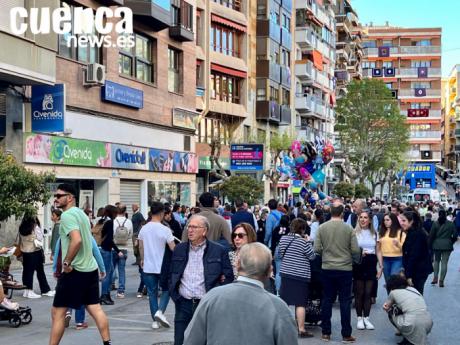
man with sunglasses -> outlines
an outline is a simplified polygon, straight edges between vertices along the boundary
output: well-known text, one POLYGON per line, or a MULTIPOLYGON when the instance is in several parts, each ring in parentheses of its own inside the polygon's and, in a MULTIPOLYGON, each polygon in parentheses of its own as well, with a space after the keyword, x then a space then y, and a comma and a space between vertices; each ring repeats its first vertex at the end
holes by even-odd
POLYGON ((210 240, 206 237, 211 225, 207 219, 199 214, 191 217, 186 227, 188 241, 178 244, 175 248, 172 258, 170 282, 170 295, 175 303, 175 314, 174 345, 182 345, 184 341, 184 333, 201 299, 210 290, 217 286, 233 282, 234 278, 232 267, 230 263, 228 255, 224 247, 210 240))
POLYGON ((92 239, 90 223, 88 217, 82 210, 75 206, 75 199, 76 191, 72 185, 64 183, 59 185, 55 196, 55 205, 63 210, 59 232, 62 254, 62 267, 63 273, 58 281, 51 314, 52 318, 52 324, 49 345, 58 345, 65 331, 65 316, 68 308, 77 309, 84 305, 95 321, 103 341, 104 345, 111 345, 108 321, 106 316, 99 303, 99 279, 97 263, 92 252, 92 239))

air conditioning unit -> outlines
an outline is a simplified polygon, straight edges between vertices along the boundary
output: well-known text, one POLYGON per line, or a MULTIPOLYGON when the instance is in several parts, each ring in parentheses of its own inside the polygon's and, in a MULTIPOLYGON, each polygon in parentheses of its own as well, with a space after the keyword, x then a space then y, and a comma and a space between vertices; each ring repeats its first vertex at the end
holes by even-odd
POLYGON ((432 151, 421 151, 421 159, 432 159, 432 151))
POLYGON ((84 80, 83 84, 86 86, 104 85, 105 83, 105 66, 97 63, 90 63, 92 64, 88 64, 84 70, 84 80))

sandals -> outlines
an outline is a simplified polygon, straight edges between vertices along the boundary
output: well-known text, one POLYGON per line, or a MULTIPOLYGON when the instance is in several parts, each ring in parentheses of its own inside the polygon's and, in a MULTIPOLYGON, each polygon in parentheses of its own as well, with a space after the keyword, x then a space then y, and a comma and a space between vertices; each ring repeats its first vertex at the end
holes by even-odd
POLYGON ((310 338, 314 337, 314 334, 310 332, 306 331, 299 331, 298 334, 299 338, 310 338))

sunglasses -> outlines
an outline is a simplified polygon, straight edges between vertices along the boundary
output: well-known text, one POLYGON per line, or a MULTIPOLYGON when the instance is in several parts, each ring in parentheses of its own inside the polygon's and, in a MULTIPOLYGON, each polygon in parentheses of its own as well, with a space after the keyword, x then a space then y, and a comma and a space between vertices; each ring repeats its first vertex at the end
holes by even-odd
POLYGON ((54 198, 58 199, 64 196, 67 196, 71 194, 68 193, 64 193, 66 194, 54 194, 54 198))
POLYGON ((246 235, 247 237, 247 234, 241 233, 233 233, 232 235, 232 239, 235 239, 237 236, 239 239, 243 239, 246 235))

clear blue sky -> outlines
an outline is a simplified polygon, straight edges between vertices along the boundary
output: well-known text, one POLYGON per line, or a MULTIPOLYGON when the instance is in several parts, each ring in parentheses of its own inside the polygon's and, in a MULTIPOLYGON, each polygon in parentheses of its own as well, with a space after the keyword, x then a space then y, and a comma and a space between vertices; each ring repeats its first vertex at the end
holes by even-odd
POLYGON ((376 25, 384 25, 387 20, 390 25, 405 27, 442 27, 442 75, 447 76, 455 64, 460 64, 460 0, 351 0, 352 5, 355 9, 359 17, 361 23, 366 24, 372 22, 376 25))

